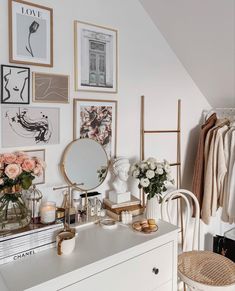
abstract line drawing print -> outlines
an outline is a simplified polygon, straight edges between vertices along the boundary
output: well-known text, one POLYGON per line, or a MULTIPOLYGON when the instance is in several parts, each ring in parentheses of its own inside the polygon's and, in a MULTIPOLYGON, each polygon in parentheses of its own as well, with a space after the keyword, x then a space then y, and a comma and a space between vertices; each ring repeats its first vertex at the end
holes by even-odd
POLYGON ((1 68, 1 103, 12 104, 28 104, 29 102, 29 78, 30 72, 29 68, 28 68, 9 66, 2 65, 1 68))
POLYGON ((68 103, 69 89, 69 76, 65 75, 50 74, 40 73, 33 73, 33 100, 36 102, 51 102, 68 103))
MULTIPOLYGON (((52 119, 56 119, 53 112, 51 107, 48 112, 48 108, 29 108, 20 107, 16 108, 4 108, 2 113, 3 121, 3 126, 2 130, 3 134, 2 141, 3 139, 3 146, 12 146, 13 143, 15 146, 24 145, 33 145, 38 144, 40 145, 54 143, 58 140, 58 129, 55 128, 55 124, 60 121, 52 119)), ((59 126, 57 123, 57 127, 59 126)))
POLYGON ((21 110, 19 107, 19 112, 15 114, 11 115, 8 111, 5 116, 8 120, 10 126, 15 133, 20 136, 28 138, 29 137, 33 138, 35 141, 35 143, 47 143, 50 139, 52 134, 52 130, 48 116, 44 115, 42 111, 41 114, 41 118, 37 119, 33 119, 29 116, 28 115, 28 110, 26 109, 21 110))

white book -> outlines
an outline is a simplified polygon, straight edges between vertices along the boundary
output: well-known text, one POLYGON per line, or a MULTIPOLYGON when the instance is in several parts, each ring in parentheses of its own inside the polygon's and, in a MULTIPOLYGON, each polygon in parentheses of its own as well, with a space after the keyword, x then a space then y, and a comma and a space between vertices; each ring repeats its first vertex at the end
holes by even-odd
POLYGON ((51 243, 55 241, 56 234, 57 234, 59 230, 63 229, 63 223, 58 224, 52 226, 54 227, 39 228, 37 232, 35 228, 33 232, 27 232, 21 233, 21 235, 17 234, 16 237, 14 234, 13 238, 10 236, 4 237, 4 239, 0 244, 0 260, 6 257, 15 255, 16 254, 27 251, 27 250, 37 248, 51 243))
POLYGON ((20 238, 14 239, 2 242, 1 244, 0 242, 0 250, 5 249, 5 247, 11 245, 12 247, 18 245, 24 245, 26 243, 37 243, 37 242, 46 240, 51 239, 54 237, 59 230, 55 230, 54 233, 50 233, 49 235, 39 235, 41 236, 35 235, 33 234, 23 238, 24 239, 20 238))
POLYGON ((23 252, 29 249, 35 248, 43 245, 51 243, 55 241, 56 233, 57 235, 58 230, 54 230, 53 232, 48 235, 46 235, 35 233, 25 236, 23 241, 20 237, 9 240, 2 243, 0 243, 1 247, 0 252, 0 259, 5 257, 8 256, 16 254, 20 252, 23 252))
POLYGON ((0 259, 0 265, 3 264, 15 261, 21 260, 25 258, 33 255, 42 251, 52 248, 56 246, 56 243, 54 242, 51 243, 42 245, 42 246, 36 248, 32 248, 24 251, 22 252, 17 253, 13 255, 8 256, 2 259, 0 259))
POLYGON ((140 199, 136 198, 135 196, 131 195, 131 200, 126 202, 120 203, 118 204, 111 201, 107 198, 104 198, 103 200, 104 204, 111 208, 112 209, 123 207, 131 206, 136 205, 142 204, 141 203, 140 199))
POLYGON ((0 247, 0 251, 4 246, 4 249, 6 244, 6 246, 10 244, 12 245, 21 244, 22 244, 26 242, 36 242, 42 240, 49 239, 53 238, 58 231, 63 228, 59 228, 57 229, 53 229, 52 231, 50 230, 49 232, 47 231, 37 233, 33 233, 28 235, 23 236, 14 238, 10 238, 6 240, 1 242, 0 247))
POLYGON ((23 246, 25 247, 20 247, 20 246, 17 248, 11 249, 9 248, 7 249, 3 252, 2 253, 0 257, 0 259, 10 256, 13 256, 15 254, 26 251, 30 249, 32 249, 48 244, 52 243, 54 241, 50 241, 48 242, 44 242, 40 244, 36 245, 32 245, 30 244, 23 246))
POLYGON ((16 232, 12 232, 0 233, 0 242, 19 237, 23 237, 31 234, 34 233, 48 231, 52 231, 55 229, 59 229, 64 227, 63 223, 59 222, 61 223, 57 223, 49 225, 37 224, 33 225, 31 224, 27 227, 23 229, 16 232))

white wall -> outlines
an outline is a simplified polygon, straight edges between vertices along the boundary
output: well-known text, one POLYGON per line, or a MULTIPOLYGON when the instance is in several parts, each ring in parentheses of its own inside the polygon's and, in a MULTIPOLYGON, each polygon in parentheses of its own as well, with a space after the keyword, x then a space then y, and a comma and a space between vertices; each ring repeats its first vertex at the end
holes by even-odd
MULTIPOLYGON (((194 83, 138 1, 134 0, 119 1, 115 0, 33 0, 32 2, 54 8, 54 68, 31 67, 31 71, 49 72, 67 74, 71 75, 70 94, 70 104, 45 104, 51 107, 58 106, 61 110, 61 118, 60 122, 61 141, 59 145, 37 146, 31 148, 45 148, 47 165, 46 176, 46 184, 40 187, 45 197, 51 200, 61 201, 61 193, 52 191, 52 187, 56 185, 63 185, 64 181, 58 167, 63 149, 72 139, 73 120, 72 115, 72 98, 82 98, 111 100, 118 100, 118 119, 117 154, 129 157, 132 161, 139 159, 140 143, 140 97, 143 93, 146 97, 146 127, 157 129, 174 129, 176 125, 177 98, 182 98, 182 138, 183 186, 189 188, 191 183, 191 178, 197 142, 198 125, 201 117, 202 110, 211 107, 194 83), (73 23, 74 19, 118 29, 119 35, 119 89, 117 94, 78 92, 74 92, 74 72, 73 23)), ((8 64, 8 25, 7 0, 0 0, 0 64, 8 64)), ((175 160, 175 148, 172 138, 167 138, 163 135, 162 140, 149 142, 148 154, 175 160)), ((104 192, 110 189, 110 175, 106 182, 97 190, 104 192)), ((131 188, 133 193, 139 195, 135 184, 132 179, 131 188)), ((1 152, 16 150, 13 148, 9 149, 1 148, 1 152)), ((32 107, 41 105, 36 103, 31 103, 32 107)), ((20 150, 26 149, 23 146, 20 150)))
POLYGON ((179 0, 175 1, 167 0, 139 0, 178 57, 202 92, 208 100, 212 107, 234 107, 235 105, 235 42, 235 1, 231 0, 226 1, 216 0, 196 0, 179 0))

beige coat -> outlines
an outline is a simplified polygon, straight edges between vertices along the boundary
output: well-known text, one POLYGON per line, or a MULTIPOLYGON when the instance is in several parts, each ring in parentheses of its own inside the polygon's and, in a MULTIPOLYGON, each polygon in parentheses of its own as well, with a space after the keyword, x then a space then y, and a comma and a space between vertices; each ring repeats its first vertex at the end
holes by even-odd
POLYGON ((224 168, 225 162, 218 165, 218 149, 221 154, 221 147, 223 150, 223 136, 228 127, 225 125, 229 122, 226 120, 217 120, 215 127, 211 129, 208 133, 205 144, 205 169, 204 188, 204 192, 201 213, 202 220, 207 224, 209 224, 211 215, 215 215, 217 209, 218 197, 218 186, 217 182, 218 172, 220 177, 219 186, 219 191, 221 191, 221 182, 224 178, 225 172, 226 174, 226 169, 224 168), (216 135, 218 131, 218 136, 216 135))
POLYGON ((229 221, 234 223, 235 219, 235 130, 233 130, 231 134, 230 156, 229 164, 228 179, 228 184, 227 211, 229 217, 229 221))
POLYGON ((212 192, 212 204, 211 215, 215 217, 219 204, 219 199, 223 192, 224 180, 227 170, 224 152, 224 146, 223 139, 224 141, 224 136, 228 130, 228 126, 226 125, 217 130, 215 138, 214 148, 213 161, 213 171, 212 175, 213 179, 212 192))
POLYGON ((200 207, 201 207, 203 198, 204 176, 204 151, 205 141, 208 131, 215 125, 217 118, 215 113, 210 116, 202 126, 201 128, 198 145, 196 157, 195 161, 193 178, 192 183, 192 191, 198 199, 200 207))
POLYGON ((235 131, 235 123, 231 124, 231 128, 226 132, 224 139, 224 152, 225 156, 226 166, 228 170, 225 176, 224 182, 223 193, 220 197, 220 205, 222 208, 222 212, 221 219, 225 222, 233 223, 235 220, 230 217, 229 216, 228 211, 229 199, 231 188, 230 184, 231 180, 233 181, 234 174, 231 175, 230 162, 230 158, 232 159, 231 155, 232 153, 232 147, 231 140, 233 131, 235 131))
POLYGON ((218 129, 219 128, 215 128, 210 134, 211 134, 211 140, 210 144, 208 143, 205 144, 205 155, 207 155, 207 159, 205 165, 205 169, 204 188, 204 192, 202 205, 201 212, 201 217, 204 222, 204 223, 209 224, 209 220, 211 215, 212 199, 213 179, 214 181, 213 172, 213 164, 214 148, 216 133, 218 129))

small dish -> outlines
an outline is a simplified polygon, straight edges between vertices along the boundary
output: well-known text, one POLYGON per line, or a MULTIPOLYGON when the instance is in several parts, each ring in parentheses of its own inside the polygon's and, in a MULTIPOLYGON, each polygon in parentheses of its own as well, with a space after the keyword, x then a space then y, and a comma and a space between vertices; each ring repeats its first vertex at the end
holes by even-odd
POLYGON ((100 225, 105 229, 113 229, 117 228, 117 222, 115 220, 111 219, 103 219, 100 221, 100 225))

